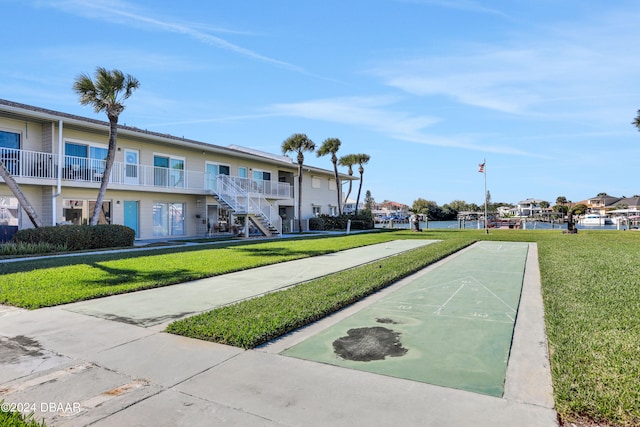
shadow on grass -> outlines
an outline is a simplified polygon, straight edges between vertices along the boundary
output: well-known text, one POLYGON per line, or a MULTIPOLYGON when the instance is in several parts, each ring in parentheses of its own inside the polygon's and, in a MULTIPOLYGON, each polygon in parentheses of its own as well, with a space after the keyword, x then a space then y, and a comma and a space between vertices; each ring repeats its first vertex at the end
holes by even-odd
POLYGON ((262 247, 240 247, 235 250, 242 253, 245 255, 260 257, 307 257, 323 255, 325 254, 334 252, 334 250, 325 249, 319 250, 295 250, 291 248, 283 247, 270 247, 266 248, 262 247))
POLYGON ((112 268, 99 263, 86 263, 92 267, 103 271, 109 274, 109 277, 105 279, 85 281, 80 278, 76 283, 80 286, 86 286, 94 288, 103 286, 110 287, 131 284, 131 290, 138 290, 142 288, 150 288, 171 285, 199 279, 203 278, 202 274, 185 269, 159 270, 151 272, 142 272, 132 269, 124 269, 112 268))
POLYGON ((120 252, 112 253, 97 252, 51 256, 36 259, 34 258, 11 262, 0 262, 0 275, 42 269, 85 264, 92 265, 95 263, 137 258, 207 250, 211 250, 227 248, 237 246, 256 244, 256 242, 231 241, 220 243, 203 244, 190 246, 155 247, 146 249, 133 248, 125 249, 120 252))
MULTIPOLYGON (((260 241, 252 240, 248 241, 230 240, 230 241, 184 246, 142 248, 130 248, 114 253, 96 252, 51 256, 46 256, 42 258, 30 258, 18 261, 8 262, 0 262, 0 275, 42 269, 93 263, 113 261, 171 254, 228 248, 237 248, 247 254, 258 256, 299 256, 314 256, 334 252, 334 250, 294 250, 283 247, 269 248, 263 245, 273 244, 275 241, 260 241)), ((280 242, 290 242, 337 238, 344 237, 343 235, 305 235, 304 237, 284 238, 280 242)))

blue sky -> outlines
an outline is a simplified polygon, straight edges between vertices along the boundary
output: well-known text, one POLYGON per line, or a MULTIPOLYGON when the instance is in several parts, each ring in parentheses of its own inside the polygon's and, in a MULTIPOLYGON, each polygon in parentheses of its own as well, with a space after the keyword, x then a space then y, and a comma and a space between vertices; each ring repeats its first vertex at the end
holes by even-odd
MULTIPOLYGON (((106 121, 106 116, 80 105, 71 85, 80 72, 92 74, 98 65, 134 75, 142 85, 127 102, 119 123, 224 146, 237 144, 279 154, 282 142, 293 133, 305 133, 319 146, 326 138, 337 137, 343 142, 339 155, 365 152, 372 157, 365 167, 363 191, 370 190, 377 201, 392 200, 411 205, 418 197, 442 204, 457 200, 482 204, 485 184, 477 164, 487 161, 487 187, 494 202, 516 202, 530 197, 554 202, 559 195, 575 202, 605 192, 618 197, 640 194, 636 163, 640 156, 640 132, 630 124, 640 106, 640 6, 636 0, 308 0, 170 1, 71 0, 1 0, 3 56, 0 72, 0 98, 106 121)), ((329 159, 307 153, 307 164, 332 169, 329 159)))

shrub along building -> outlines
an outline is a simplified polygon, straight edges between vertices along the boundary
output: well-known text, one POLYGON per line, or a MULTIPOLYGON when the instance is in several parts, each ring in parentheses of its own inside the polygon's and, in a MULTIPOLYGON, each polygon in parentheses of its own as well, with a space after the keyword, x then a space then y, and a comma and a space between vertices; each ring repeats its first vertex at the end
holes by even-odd
MULTIPOLYGON (((145 239, 176 236, 197 236, 245 229, 269 236, 291 231, 296 227, 297 165, 291 158, 234 145, 225 147, 119 125, 117 152, 99 222, 126 225, 135 230, 137 239, 145 239), (249 219, 250 227, 243 228, 245 218, 249 219)), ((68 223, 80 224, 87 223, 94 206, 105 165, 109 132, 108 122, 53 111, 0 99, 0 158, 45 225, 68 223)), ((337 183, 333 171, 304 165, 301 218, 305 221, 320 214, 337 215, 337 194, 344 180, 355 179, 341 173, 337 183)), ((31 227, 31 222, 5 182, 0 177, 0 225, 5 231, 31 227)))

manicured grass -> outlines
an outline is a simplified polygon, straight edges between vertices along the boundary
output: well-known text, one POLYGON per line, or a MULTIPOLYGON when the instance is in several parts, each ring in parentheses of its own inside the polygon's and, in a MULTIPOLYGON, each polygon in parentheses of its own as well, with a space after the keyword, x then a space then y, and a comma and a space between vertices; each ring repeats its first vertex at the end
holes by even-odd
POLYGON ((619 426, 640 426, 640 262, 640 233, 613 231, 581 231, 576 235, 564 235, 557 231, 494 230, 488 235, 475 231, 466 231, 457 233, 431 232, 429 238, 444 239, 443 243, 427 246, 393 258, 322 278, 285 291, 271 294, 173 323, 168 331, 247 348, 253 347, 325 315, 419 268, 474 240, 536 241, 539 248, 541 276, 556 406, 561 418, 567 422, 584 419, 619 426))
POLYGON ((272 339, 310 323, 342 308, 470 244, 473 240, 466 238, 451 239, 415 249, 400 256, 396 256, 330 275, 298 285, 283 291, 271 293, 259 298, 250 299, 237 304, 223 307, 170 324, 166 331, 177 334, 247 348, 253 348, 272 339))
POLYGON ((188 247, 156 249, 152 251, 129 251, 113 254, 98 253, 5 263, 0 263, 0 303, 32 309, 173 284, 300 258, 319 255, 359 246, 383 242, 395 238, 393 232, 375 233, 334 237, 295 239, 284 239, 262 243, 248 242, 217 244, 188 247))
POLYGON ((640 426, 640 233, 632 232, 600 233, 594 232, 539 242, 540 261, 547 330, 550 344, 552 372, 557 409, 564 419, 573 420, 585 417, 597 422, 608 422, 623 426, 640 426))
POLYGON ((0 302, 35 308, 148 287, 161 286, 246 268, 401 238, 441 239, 445 241, 366 266, 340 273, 284 291, 211 312, 187 321, 179 327, 208 339, 231 343, 234 328, 244 337, 252 335, 259 337, 241 340, 235 345, 249 347, 300 325, 302 319, 311 320, 344 305, 418 267, 412 262, 431 262, 426 256, 439 256, 475 240, 537 241, 556 407, 562 419, 567 422, 585 419, 605 425, 640 426, 640 232, 624 231, 581 231, 576 235, 563 235, 559 230, 493 230, 487 235, 480 230, 427 230, 421 234, 402 231, 341 237, 203 247, 183 247, 176 249, 159 249, 151 253, 101 254, 4 264, 0 264, 0 302), (339 283, 353 283, 353 289, 341 287, 339 283), (327 292, 317 299, 318 287, 327 292), (299 319, 289 324, 282 319, 299 319))

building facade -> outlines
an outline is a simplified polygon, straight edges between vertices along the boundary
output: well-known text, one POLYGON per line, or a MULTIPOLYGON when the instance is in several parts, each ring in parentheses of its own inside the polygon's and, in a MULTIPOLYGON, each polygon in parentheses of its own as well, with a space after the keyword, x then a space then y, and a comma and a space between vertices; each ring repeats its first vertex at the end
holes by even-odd
MULTIPOLYGON (((225 147, 119 125, 116 155, 100 217, 100 222, 126 225, 135 230, 138 240, 179 236, 198 236, 242 230, 247 234, 251 231, 266 235, 277 235, 297 227, 297 165, 291 158, 238 146, 225 147), (243 227, 247 218, 250 226, 243 227)), ((0 158, 34 208, 44 225, 66 224, 87 224, 92 213, 105 166, 109 133, 109 123, 4 100, 0 100, 0 158)), ((337 183, 332 171, 304 165, 301 218, 306 219, 319 214, 337 213, 337 193, 348 176, 341 174, 337 183)), ((0 177, 0 226, 18 229, 33 226, 4 181, 0 177)))

